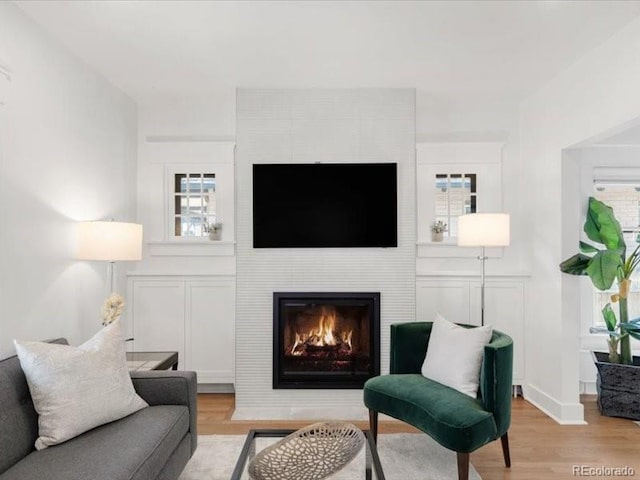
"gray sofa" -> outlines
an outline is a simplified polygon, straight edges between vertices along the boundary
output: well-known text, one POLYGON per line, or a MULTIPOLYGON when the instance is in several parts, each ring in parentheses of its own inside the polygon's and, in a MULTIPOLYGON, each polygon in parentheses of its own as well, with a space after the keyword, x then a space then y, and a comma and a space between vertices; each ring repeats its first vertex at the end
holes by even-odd
MULTIPOLYGON (((33 406, 27 383, 18 359, 14 356, 0 362, 0 480, 176 480, 195 450, 197 442, 196 376, 194 372, 170 371, 132 372, 133 383, 137 392, 150 406, 122 419, 96 428, 62 444, 37 451, 33 448, 38 432, 38 416, 33 406)), ((55 343, 66 343, 65 339, 57 339, 55 343)))

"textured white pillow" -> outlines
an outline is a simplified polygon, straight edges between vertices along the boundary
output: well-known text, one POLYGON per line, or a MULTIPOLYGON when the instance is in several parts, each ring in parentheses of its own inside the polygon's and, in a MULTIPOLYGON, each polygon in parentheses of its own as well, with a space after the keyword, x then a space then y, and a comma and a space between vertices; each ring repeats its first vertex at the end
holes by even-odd
POLYGON ((448 321, 437 313, 432 329, 428 345, 427 353, 422 368, 422 375, 430 379, 450 387, 475 398, 479 385, 480 370, 482 363, 485 345, 489 343, 492 335, 492 327, 488 325, 474 328, 465 328, 448 321))
POLYGON ((38 414, 39 436, 34 446, 39 450, 61 443, 95 427, 122 418, 149 405, 135 393, 126 364, 125 344, 119 321, 115 321, 101 330, 92 338, 78 347, 40 342, 14 342, 21 365, 26 377, 35 408, 38 414))

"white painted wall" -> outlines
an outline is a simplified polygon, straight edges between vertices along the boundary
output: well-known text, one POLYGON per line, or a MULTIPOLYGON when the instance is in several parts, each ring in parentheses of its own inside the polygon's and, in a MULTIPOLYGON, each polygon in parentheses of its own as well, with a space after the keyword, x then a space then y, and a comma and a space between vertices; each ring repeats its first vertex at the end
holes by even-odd
POLYGON ((236 122, 236 90, 235 85, 225 89, 214 89, 205 97, 192 98, 187 91, 182 98, 167 97, 155 103, 139 103, 139 132, 141 138, 166 136, 181 137, 186 140, 191 139, 213 138, 219 140, 233 140, 235 136, 236 122))
POLYGON ((631 121, 640 114, 640 64, 637 60, 640 53, 640 20, 635 20, 564 71, 521 106, 521 122, 522 168, 526 175, 530 199, 527 215, 531 222, 532 280, 529 294, 525 336, 527 340, 527 381, 525 395, 561 422, 580 422, 583 418, 583 410, 579 400, 579 367, 578 354, 580 330, 579 313, 575 307, 578 278, 559 273, 558 264, 563 258, 575 252, 575 244, 580 226, 576 219, 575 202, 562 202, 570 197, 578 201, 575 195, 567 195, 574 191, 579 180, 575 168, 563 168, 563 150, 631 121), (569 223, 574 224, 576 232, 570 235, 562 228, 569 223))
MULTIPOLYGON (((99 310, 105 295, 106 264, 74 261, 76 221, 83 220, 112 218, 134 221, 136 146, 136 106, 129 98, 61 47, 10 2, 0 2, 0 40, 2 59, 11 69, 11 79, 5 92, 4 121, 0 126, 2 157, 0 167, 0 202, 2 209, 0 248, 0 359, 13 353, 12 338, 39 339, 64 336, 74 343, 82 341, 100 328, 99 310)), ((124 293, 123 273, 127 264, 118 264, 118 289, 124 293)))

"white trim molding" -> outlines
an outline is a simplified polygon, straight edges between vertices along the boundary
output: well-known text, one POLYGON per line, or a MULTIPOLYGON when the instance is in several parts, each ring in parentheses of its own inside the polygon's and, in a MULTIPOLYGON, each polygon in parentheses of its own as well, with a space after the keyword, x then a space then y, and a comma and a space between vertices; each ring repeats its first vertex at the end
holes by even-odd
POLYGON ((640 168, 636 167, 594 167, 593 172, 593 184, 605 184, 609 183, 622 184, 638 184, 640 181, 640 168))
MULTIPOLYGON (((472 277, 476 280, 479 276, 478 270, 450 271, 428 271, 426 270, 422 271, 418 270, 416 274, 417 280, 421 277, 429 278, 432 277, 472 277)), ((497 273, 486 274, 487 278, 526 278, 530 277, 530 273, 526 272, 495 272, 497 273)))
POLYGON ((530 403, 561 425, 584 425, 588 423, 584 421, 584 406, 580 403, 561 403, 532 384, 523 384, 523 393, 528 402, 530 403))
POLYGON ((200 240, 188 241, 191 239, 183 241, 151 241, 147 242, 150 256, 235 256, 235 241, 222 241, 200 240))
POLYGON ((146 142, 153 143, 191 143, 195 142, 218 143, 230 143, 235 144, 235 135, 151 135, 145 137, 146 142))

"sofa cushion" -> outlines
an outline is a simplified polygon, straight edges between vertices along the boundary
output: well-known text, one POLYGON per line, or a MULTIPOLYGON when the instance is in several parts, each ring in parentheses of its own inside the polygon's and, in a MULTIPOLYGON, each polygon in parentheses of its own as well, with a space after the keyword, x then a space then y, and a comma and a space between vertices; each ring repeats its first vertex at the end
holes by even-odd
POLYGON ((367 381, 364 388, 364 403, 370 409, 383 413, 411 424, 428 434, 444 447, 459 452, 468 453, 495 439, 497 434, 495 422, 491 413, 483 410, 481 401, 417 374, 399 374, 378 376, 367 381))
POLYGON ((96 428, 62 444, 33 452, 0 476, 0 480, 29 480, 40 478, 51 480, 144 480, 156 478, 169 458, 188 432, 189 426, 189 414, 187 406, 163 405, 149 407, 122 419, 96 428))
MULTIPOLYGON (((16 355, 0 361, 0 398, 2 402, 0 410, 0 474, 9 468, 31 452, 38 434, 38 416, 34 408, 26 379, 16 355)), ((65 339, 56 339, 49 343, 67 344, 65 339)))
POLYGON ((0 396, 3 404, 0 410, 0 457, 0 474, 32 451, 37 434, 37 414, 33 406, 26 381, 17 358, 13 357, 0 362, 0 396))
POLYGON ((78 347, 40 342, 14 342, 22 368, 26 376, 34 406, 39 415, 38 419, 39 435, 34 446, 39 450, 66 441, 97 426, 119 419, 148 406, 136 393, 127 368, 124 338, 121 329, 120 322, 116 320, 101 330, 90 339, 78 347))

